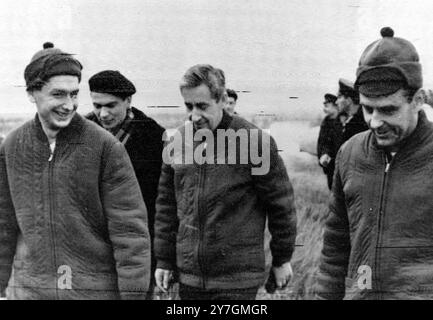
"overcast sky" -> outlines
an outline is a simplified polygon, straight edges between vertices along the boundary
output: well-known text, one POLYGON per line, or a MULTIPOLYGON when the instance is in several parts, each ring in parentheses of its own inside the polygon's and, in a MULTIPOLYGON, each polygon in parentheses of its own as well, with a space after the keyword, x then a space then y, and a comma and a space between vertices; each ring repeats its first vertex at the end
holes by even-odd
POLYGON ((433 88, 433 20, 431 16, 433 5, 432 1, 376 0, 175 0, 0 0, 0 53, 3 59, 0 65, 0 113, 34 113, 35 107, 27 101, 24 86, 23 72, 31 57, 48 40, 64 51, 75 53, 84 66, 82 88, 80 96, 80 112, 91 110, 86 80, 93 74, 104 69, 119 70, 136 84, 138 92, 133 99, 134 105, 147 112, 146 105, 183 104, 178 88, 179 80, 187 68, 198 63, 208 63, 225 70, 228 86, 238 90, 250 90, 252 93, 240 93, 239 112, 259 111, 292 113, 297 112, 318 112, 324 92, 336 92, 338 78, 342 77, 353 81, 359 57, 366 46, 380 37, 379 31, 382 26, 391 26, 395 31, 395 35, 412 41, 419 52, 424 71, 425 87, 433 88))

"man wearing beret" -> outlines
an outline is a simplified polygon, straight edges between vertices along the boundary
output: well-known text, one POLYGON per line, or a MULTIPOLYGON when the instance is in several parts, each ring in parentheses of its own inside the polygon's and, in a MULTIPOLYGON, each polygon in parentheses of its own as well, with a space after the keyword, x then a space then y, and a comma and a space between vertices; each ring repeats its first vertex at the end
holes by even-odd
POLYGON ((324 97, 325 101, 323 103, 323 110, 325 114, 325 117, 322 121, 320 128, 318 140, 317 145, 317 154, 319 161, 319 163, 327 177, 328 188, 331 189, 332 187, 332 181, 334 170, 334 162, 338 149, 336 149, 335 139, 336 135, 336 124, 335 120, 339 114, 339 110, 336 104, 337 98, 335 95, 328 93, 324 97))
POLYGON ((331 213, 326 223, 319 275, 316 290, 318 298, 327 299, 433 299, 433 199, 432 195, 433 185, 433 124, 429 122, 413 95, 422 87, 422 72, 417 51, 410 41, 394 36, 392 29, 384 27, 381 31, 382 38, 368 45, 360 58, 355 85, 360 93, 360 101, 369 130, 355 136, 342 146, 337 156, 332 200, 330 205, 331 213))
MULTIPOLYGON (((106 70, 93 75, 89 80, 90 93, 93 104, 93 111, 86 116, 89 120, 93 121, 110 132, 124 145, 131 160, 148 212, 148 224, 153 249, 155 203, 162 162, 163 137, 164 129, 155 121, 136 108, 131 106, 132 95, 136 92, 134 84, 118 71, 106 70)), ((151 281, 148 298, 151 298, 154 285, 154 274, 156 263, 152 258, 151 281)))
POLYGON ((0 289, 6 291, 8 299, 114 299, 145 298, 148 289, 150 276, 150 242, 147 224, 147 213, 130 160, 122 144, 106 131, 76 113, 82 66, 72 55, 65 53, 50 44, 33 56, 24 73, 29 99, 36 104, 37 113, 34 119, 10 133, 0 148, 0 289))

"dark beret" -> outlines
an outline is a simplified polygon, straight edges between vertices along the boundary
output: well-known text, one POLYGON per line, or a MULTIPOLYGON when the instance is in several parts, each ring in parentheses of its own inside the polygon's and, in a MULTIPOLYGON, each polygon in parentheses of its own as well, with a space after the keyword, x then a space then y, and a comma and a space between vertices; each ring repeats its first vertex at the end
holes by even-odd
POLYGON ((114 95, 124 99, 136 93, 136 89, 132 82, 129 80, 118 71, 109 70, 105 70, 98 73, 92 76, 89 80, 89 87, 91 92, 105 93, 114 95))
POLYGON ((324 95, 325 103, 336 103, 337 97, 335 95, 328 93, 324 95))
POLYGON ((394 37, 394 32, 389 26, 381 29, 382 38, 370 44, 365 50, 360 58, 355 85, 361 94, 371 97, 389 95, 402 88, 409 88, 418 89, 422 87, 422 71, 418 54, 412 43, 402 38, 394 37))
POLYGON ((52 43, 48 42, 43 45, 43 49, 34 54, 30 62, 25 69, 24 76, 26 82, 27 90, 31 91, 35 89, 40 89, 51 77, 59 75, 68 75, 77 76, 80 82, 81 80, 81 73, 82 67, 81 63, 70 54, 64 52, 57 48, 56 49, 52 43))

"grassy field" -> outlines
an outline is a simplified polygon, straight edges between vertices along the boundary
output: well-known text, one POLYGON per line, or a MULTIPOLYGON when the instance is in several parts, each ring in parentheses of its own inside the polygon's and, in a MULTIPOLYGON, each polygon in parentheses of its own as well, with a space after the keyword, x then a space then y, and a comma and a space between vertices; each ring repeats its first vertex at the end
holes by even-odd
MULTIPOLYGON (((315 277, 318 267, 318 260, 322 244, 323 225, 328 213, 327 206, 329 195, 326 185, 326 180, 314 157, 297 157, 290 154, 284 154, 283 159, 286 165, 295 193, 295 202, 298 220, 298 232, 296 244, 296 248, 292 261, 294 276, 290 286, 286 289, 271 295, 266 293, 263 287, 259 290, 258 299, 270 299, 274 300, 285 299, 312 299, 312 289, 315 277)), ((31 117, 27 116, 25 117, 13 116, 15 117, 0 118, 0 135, 5 135, 31 117)), ((177 115, 173 115, 166 117, 159 115, 156 119, 160 124, 167 128, 174 127, 182 123, 184 118, 177 115)), ((265 248, 267 257, 267 266, 269 269, 271 260, 268 243, 270 237, 268 231, 266 235, 267 240, 265 248)), ((176 298, 176 293, 169 295, 157 295, 156 299, 171 299, 176 298)), ((282 136, 283 140, 292 136, 285 132, 278 131, 274 133, 282 136)))
MULTIPOLYGON (((329 196, 329 192, 326 185, 326 181, 322 171, 318 166, 313 158, 308 161, 294 157, 289 157, 284 160, 288 169, 289 174, 295 193, 295 204, 298 218, 296 248, 291 262, 294 272, 294 276, 289 287, 286 289, 271 295, 266 293, 263 287, 259 292, 258 299, 270 299, 274 300, 285 299, 293 299, 300 300, 313 298, 313 293, 312 291, 318 269, 319 259, 322 245, 323 229, 324 222, 328 214, 328 209, 327 205, 329 196)), ((266 250, 267 254, 268 268, 270 268, 270 252, 266 250)), ((267 238, 269 239, 269 235, 267 232, 267 238)))
POLYGON ((5 137, 9 132, 15 128, 16 128, 27 120, 29 119, 29 117, 23 116, 12 116, 4 117, 0 116, 0 137, 5 137))

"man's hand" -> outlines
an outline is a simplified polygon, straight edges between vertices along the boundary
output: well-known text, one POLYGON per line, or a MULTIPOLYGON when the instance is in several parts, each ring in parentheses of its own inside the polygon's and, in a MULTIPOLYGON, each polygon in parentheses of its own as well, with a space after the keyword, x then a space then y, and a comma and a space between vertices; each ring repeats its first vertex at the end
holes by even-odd
POLYGON ((173 271, 164 269, 157 268, 155 271, 155 278, 157 286, 165 293, 168 291, 174 279, 173 276, 173 271))
POLYGON ((331 161, 332 159, 328 154, 324 154, 320 157, 319 161, 320 165, 324 167, 327 167, 331 161))
POLYGON ((285 262, 282 266, 278 267, 272 267, 272 272, 274 273, 276 286, 277 286, 277 289, 284 289, 289 283, 293 275, 293 271, 290 262, 285 262))

